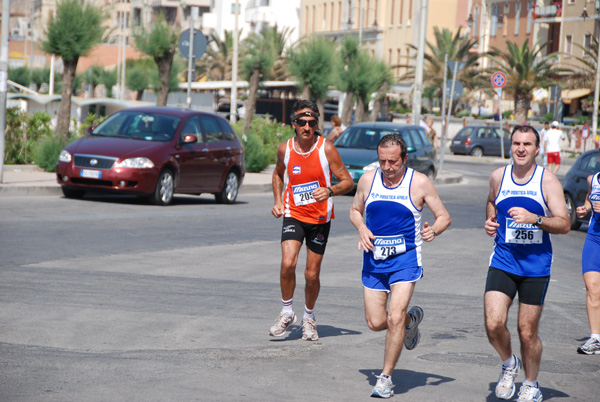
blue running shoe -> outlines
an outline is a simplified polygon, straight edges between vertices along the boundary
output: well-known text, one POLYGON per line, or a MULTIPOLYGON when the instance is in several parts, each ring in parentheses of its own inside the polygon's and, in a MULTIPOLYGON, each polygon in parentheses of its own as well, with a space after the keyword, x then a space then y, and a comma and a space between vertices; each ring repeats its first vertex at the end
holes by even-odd
POLYGON ((406 328, 405 333, 404 345, 407 350, 411 350, 415 348, 419 344, 421 335, 418 327, 424 317, 424 313, 422 308, 418 306, 414 306, 408 311, 408 315, 411 317, 411 323, 409 328, 406 328))

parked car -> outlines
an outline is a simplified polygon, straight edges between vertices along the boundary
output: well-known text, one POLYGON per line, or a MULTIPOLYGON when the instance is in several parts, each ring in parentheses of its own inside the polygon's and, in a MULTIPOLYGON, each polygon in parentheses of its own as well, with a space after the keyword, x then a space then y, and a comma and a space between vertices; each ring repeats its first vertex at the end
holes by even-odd
POLYGON ((82 198, 87 191, 132 194, 144 197, 158 205, 168 205, 172 200, 174 193, 196 194, 213 193, 218 203, 234 203, 245 174, 245 163, 243 146, 227 120, 215 114, 185 109, 162 107, 142 107, 125 109, 113 114, 83 137, 68 145, 60 154, 56 169, 57 180, 67 198, 82 198))
POLYGON ((336 147, 356 186, 361 176, 367 171, 378 168, 377 144, 382 137, 389 134, 400 134, 406 142, 408 153, 407 166, 427 175, 433 180, 436 176, 435 153, 433 146, 427 139, 425 132, 421 127, 413 125, 407 125, 385 122, 365 122, 355 124, 346 129, 333 143, 336 147))
POLYGON ((576 230, 584 223, 588 223, 592 212, 587 214, 584 218, 578 218, 576 214, 576 208, 584 204, 589 188, 587 181, 588 176, 600 171, 600 153, 598 149, 594 149, 581 154, 566 174, 563 184, 563 189, 571 224, 571 229, 576 230))
MULTIPOLYGON (((485 155, 501 156, 501 134, 500 127, 485 126, 468 126, 461 129, 452 140, 450 147, 451 152, 458 154, 470 155, 478 157, 485 155)), ((510 137, 510 133, 507 129, 502 129, 504 133, 504 155, 507 159, 510 155, 510 148, 511 142, 510 137)))

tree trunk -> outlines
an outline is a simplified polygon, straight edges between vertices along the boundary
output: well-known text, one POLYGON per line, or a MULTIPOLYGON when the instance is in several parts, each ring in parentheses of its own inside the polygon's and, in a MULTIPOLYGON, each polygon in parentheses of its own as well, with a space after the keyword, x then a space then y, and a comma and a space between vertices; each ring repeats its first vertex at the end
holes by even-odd
POLYGON ((75 57, 74 59, 68 62, 63 60, 64 67, 62 89, 56 128, 56 134, 68 141, 69 135, 69 129, 71 114, 71 107, 72 87, 78 61, 78 57, 75 57))
POLYGON ((166 106, 170 89, 170 79, 172 64, 174 56, 175 49, 171 49, 165 56, 158 58, 158 57, 154 59, 157 65, 158 69, 159 81, 157 91, 157 101, 156 106, 166 106))
POLYGON ((310 88, 308 84, 304 84, 303 90, 302 93, 302 99, 309 100, 311 99, 311 93, 310 88))
POLYGON ((249 85, 248 98, 246 102, 245 113, 243 128, 243 133, 249 132, 252 123, 252 119, 255 112, 256 106, 256 100, 260 79, 260 69, 256 66, 253 67, 249 85))
POLYGON ((368 105, 365 104, 364 99, 363 97, 359 96, 358 95, 357 102, 355 113, 354 123, 358 123, 363 122, 363 116, 366 114, 365 111, 368 106, 368 105))
POLYGON ((514 114, 516 123, 520 124, 527 121, 527 114, 530 108, 531 99, 533 95, 529 94, 515 93, 515 107, 514 114))
POLYGON ((386 81, 383 84, 378 90, 375 96, 375 99, 372 112, 371 113, 369 121, 373 122, 377 121, 377 118, 381 110, 382 100, 384 99, 385 95, 387 92, 389 85, 386 81))
POLYGON ((352 117, 352 115, 351 117, 354 100, 354 92, 355 91, 351 90, 347 92, 346 93, 346 94, 343 105, 341 118, 344 125, 346 126, 350 126, 352 117))
POLYGON ((322 98, 317 98, 316 101, 317 106, 320 118, 319 119, 319 130, 322 134, 323 131, 325 118, 325 111, 324 102, 322 98))

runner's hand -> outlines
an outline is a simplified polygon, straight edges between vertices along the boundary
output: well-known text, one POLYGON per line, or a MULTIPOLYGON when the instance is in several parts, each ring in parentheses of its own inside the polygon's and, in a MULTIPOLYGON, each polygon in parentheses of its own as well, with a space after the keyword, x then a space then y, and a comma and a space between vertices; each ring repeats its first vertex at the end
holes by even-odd
POLYGON ((486 220, 484 228, 487 234, 491 237, 495 237, 497 233, 497 229, 500 225, 496 222, 496 218, 497 217, 493 216, 486 220))
POLYGON ((433 241, 435 237, 434 231, 433 231, 432 227, 429 226, 428 222, 425 222, 422 230, 421 231, 421 236, 424 241, 429 242, 433 241))

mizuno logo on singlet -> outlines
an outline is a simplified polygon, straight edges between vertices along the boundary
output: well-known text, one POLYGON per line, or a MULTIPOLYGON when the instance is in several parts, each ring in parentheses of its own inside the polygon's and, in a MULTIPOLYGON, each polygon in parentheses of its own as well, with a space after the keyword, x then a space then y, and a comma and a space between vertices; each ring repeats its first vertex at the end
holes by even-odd
POLYGON ((293 192, 296 193, 303 193, 309 191, 315 190, 319 187, 319 183, 315 181, 315 182, 299 185, 293 187, 293 192))
POLYGON ((512 229, 522 229, 532 228, 536 227, 532 224, 517 223, 511 220, 508 224, 508 227, 512 229))
POLYGON ((600 194, 591 194, 589 197, 591 201, 600 201, 600 194))
POLYGON ((381 239, 377 238, 379 239, 375 239, 374 244, 376 246, 394 245, 398 244, 398 239, 381 239))

